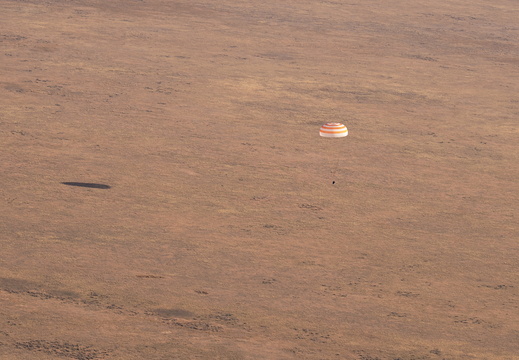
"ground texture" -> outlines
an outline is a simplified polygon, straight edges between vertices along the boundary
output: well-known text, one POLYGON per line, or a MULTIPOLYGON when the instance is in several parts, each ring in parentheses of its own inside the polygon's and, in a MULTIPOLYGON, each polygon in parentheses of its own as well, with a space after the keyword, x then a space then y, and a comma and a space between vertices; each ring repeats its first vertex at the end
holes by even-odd
POLYGON ((98 360, 219 359, 341 359, 364 360, 519 359, 519 252, 518 248, 519 106, 519 8, 516 0, 381 1, 101 0, 0 0, 0 358, 9 360, 58 359, 98 360), (342 139, 320 139, 319 127, 330 120, 346 123, 351 135, 342 139), (87 187, 72 183, 89 183, 107 186, 87 187))

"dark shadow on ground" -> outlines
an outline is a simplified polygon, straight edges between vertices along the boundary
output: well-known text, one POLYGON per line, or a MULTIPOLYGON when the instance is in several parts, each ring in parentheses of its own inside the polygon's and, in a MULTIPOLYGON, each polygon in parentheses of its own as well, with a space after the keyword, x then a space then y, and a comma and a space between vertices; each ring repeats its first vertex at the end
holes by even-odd
POLYGON ((70 186, 85 187, 90 188, 105 189, 109 189, 112 187, 111 186, 104 184, 91 183, 73 182, 62 182, 62 184, 70 186))

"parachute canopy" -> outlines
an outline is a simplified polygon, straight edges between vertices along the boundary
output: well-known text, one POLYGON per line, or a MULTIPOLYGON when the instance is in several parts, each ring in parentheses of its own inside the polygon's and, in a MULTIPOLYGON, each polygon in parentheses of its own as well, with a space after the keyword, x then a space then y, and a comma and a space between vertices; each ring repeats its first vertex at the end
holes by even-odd
POLYGON ((325 137, 344 137, 348 135, 348 130, 345 125, 344 125, 340 123, 325 123, 320 129, 320 136, 325 137))

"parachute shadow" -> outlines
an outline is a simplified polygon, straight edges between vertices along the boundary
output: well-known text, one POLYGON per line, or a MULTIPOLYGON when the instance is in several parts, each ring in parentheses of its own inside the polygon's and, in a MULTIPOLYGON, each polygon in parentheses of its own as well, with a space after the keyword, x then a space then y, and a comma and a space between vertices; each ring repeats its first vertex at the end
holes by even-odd
POLYGON ((61 184, 69 186, 84 187, 88 188, 105 189, 110 189, 111 187, 110 185, 94 183, 73 182, 72 182, 62 182, 61 184))

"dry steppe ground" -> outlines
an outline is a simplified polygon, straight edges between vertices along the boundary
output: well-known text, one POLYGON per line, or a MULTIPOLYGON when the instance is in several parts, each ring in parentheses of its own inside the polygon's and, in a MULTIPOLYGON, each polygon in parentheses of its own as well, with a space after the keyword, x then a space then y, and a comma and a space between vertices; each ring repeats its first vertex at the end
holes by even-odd
POLYGON ((58 359, 96 360, 215 359, 305 359, 412 360, 519 359, 518 183, 519 171, 519 4, 514 0, 445 0, 441 1, 207 0, 0 0, 0 358, 9 360, 58 359), (342 139, 319 138, 319 127, 330 120, 346 123, 351 135, 342 139), (71 186, 64 182, 103 184, 111 188, 71 186))

